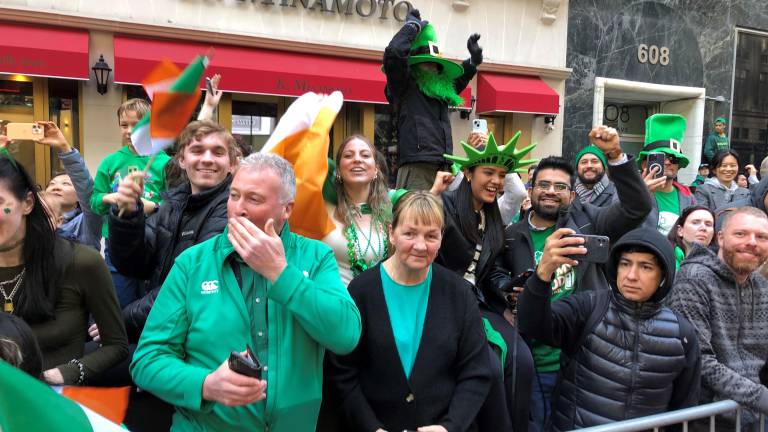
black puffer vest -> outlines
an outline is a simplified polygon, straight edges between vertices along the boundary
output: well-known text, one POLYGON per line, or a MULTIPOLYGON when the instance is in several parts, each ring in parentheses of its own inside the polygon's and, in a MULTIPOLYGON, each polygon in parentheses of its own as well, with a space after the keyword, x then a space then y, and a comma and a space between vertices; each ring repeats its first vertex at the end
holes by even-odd
POLYGON ((557 391, 560 396, 553 399, 558 401, 551 420, 555 430, 564 431, 665 412, 672 394, 674 381, 686 365, 685 350, 681 340, 680 322, 674 312, 657 302, 636 303, 628 301, 615 292, 608 295, 601 295, 603 308, 607 309, 602 319, 592 328, 584 328, 588 333, 582 345, 573 358, 562 371, 563 376, 557 391))

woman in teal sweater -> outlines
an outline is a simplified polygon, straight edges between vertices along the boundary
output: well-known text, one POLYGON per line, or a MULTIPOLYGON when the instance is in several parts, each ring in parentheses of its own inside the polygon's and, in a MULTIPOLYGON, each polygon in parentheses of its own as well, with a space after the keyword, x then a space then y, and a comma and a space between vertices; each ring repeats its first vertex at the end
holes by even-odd
MULTIPOLYGON (((349 291, 360 310, 363 326, 360 342, 352 353, 346 356, 330 355, 331 378, 339 396, 346 423, 344 431, 378 431, 427 430, 433 432, 466 431, 474 424, 491 386, 490 354, 474 294, 459 277, 441 266, 432 264, 441 245, 443 222, 442 207, 437 198, 425 191, 407 193, 396 202, 389 235, 393 248, 393 256, 356 277, 349 286, 349 291)), ((505 428, 487 429, 501 432, 505 428)))

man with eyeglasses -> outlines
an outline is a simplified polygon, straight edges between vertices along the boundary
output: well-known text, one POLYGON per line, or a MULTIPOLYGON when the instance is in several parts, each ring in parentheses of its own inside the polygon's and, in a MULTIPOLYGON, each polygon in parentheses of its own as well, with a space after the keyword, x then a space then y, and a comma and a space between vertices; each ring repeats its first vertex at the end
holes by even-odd
POLYGON ((638 161, 643 171, 644 180, 652 199, 653 208, 646 222, 646 226, 656 228, 662 235, 667 235, 684 209, 697 203, 690 188, 676 181, 679 168, 685 168, 689 163, 689 159, 680 151, 686 127, 686 117, 674 114, 655 114, 646 119, 646 126, 645 143, 642 151, 638 155, 638 161), (656 178, 657 171, 653 169, 649 172, 648 157, 650 153, 662 153, 665 157, 663 171, 663 176, 656 178))
MULTIPOLYGON (((617 130, 604 126, 596 126, 589 132, 590 141, 606 156, 608 173, 615 184, 618 200, 609 206, 599 207, 579 201, 573 189, 576 176, 573 166, 565 158, 553 156, 542 159, 532 177, 529 191, 532 207, 526 219, 508 227, 505 232, 506 251, 498 258, 492 278, 492 292, 500 293, 498 297, 504 299, 503 293, 513 291, 506 301, 485 297, 491 307, 503 310, 510 323, 514 325, 514 312, 517 295, 522 291, 522 287, 511 285, 516 276, 537 266, 542 256, 546 240, 556 229, 566 227, 580 234, 605 235, 613 241, 642 224, 651 208, 650 198, 631 157, 622 152, 617 130)), ((531 398, 531 416, 530 431, 544 430, 551 407, 551 395, 557 382, 560 366, 560 350, 532 341, 532 351, 537 373, 531 398)), ((586 262, 576 268, 566 264, 557 268, 551 282, 553 301, 583 290, 601 290, 609 288, 605 275, 598 265, 586 262)))

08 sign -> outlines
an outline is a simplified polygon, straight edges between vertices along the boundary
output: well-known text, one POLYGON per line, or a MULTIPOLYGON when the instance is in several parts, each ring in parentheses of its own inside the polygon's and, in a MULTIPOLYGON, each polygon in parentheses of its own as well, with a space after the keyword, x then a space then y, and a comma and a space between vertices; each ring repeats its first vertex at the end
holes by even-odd
POLYGON ((664 66, 668 65, 670 61, 670 51, 668 47, 663 46, 640 44, 637 51, 637 58, 640 63, 660 64, 664 66))

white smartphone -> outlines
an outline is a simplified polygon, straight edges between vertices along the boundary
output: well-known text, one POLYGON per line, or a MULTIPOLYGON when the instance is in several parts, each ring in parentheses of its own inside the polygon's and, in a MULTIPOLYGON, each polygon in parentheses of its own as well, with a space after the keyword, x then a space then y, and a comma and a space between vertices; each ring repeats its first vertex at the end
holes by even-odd
POLYGON ((488 134, 488 127, 487 120, 483 119, 474 119, 473 121, 473 125, 472 132, 480 132, 486 135, 488 134))

